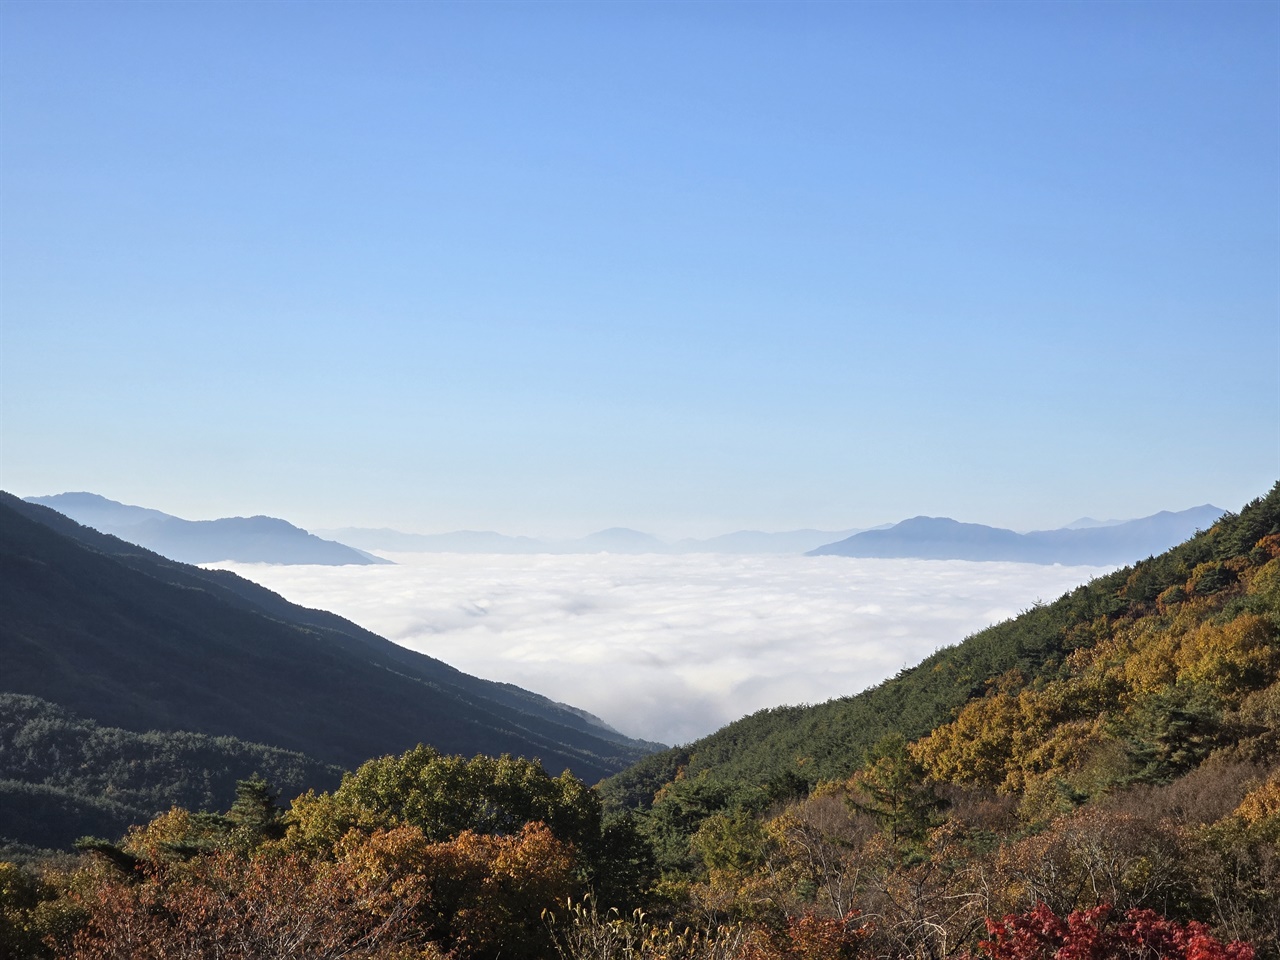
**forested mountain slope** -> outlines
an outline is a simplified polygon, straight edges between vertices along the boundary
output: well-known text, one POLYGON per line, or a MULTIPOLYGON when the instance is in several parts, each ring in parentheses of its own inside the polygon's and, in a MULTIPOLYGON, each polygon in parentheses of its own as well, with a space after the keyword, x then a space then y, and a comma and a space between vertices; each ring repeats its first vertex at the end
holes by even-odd
POLYGON ((1019 618, 993 626, 862 693, 817 704, 769 708, 740 719, 691 744, 656 753, 601 785, 609 802, 626 807, 643 807, 680 770, 686 780, 719 784, 718 790, 745 802, 750 796, 759 802, 807 788, 820 781, 846 776, 860 765, 870 747, 887 734, 897 732, 913 739, 930 732, 970 698, 981 695, 990 680, 1015 667, 1033 675, 1052 669, 1080 638, 1072 634, 1072 625, 1117 612, 1124 605, 1117 595, 1129 573, 1123 569, 1080 587, 1055 602, 1025 611, 1019 618))
MULTIPOLYGON (((1280 959, 1280 680, 1280 488, 1185 542, 968 638, 861 695, 812 706, 762 711, 685 747, 656 754, 601 785, 610 806, 631 809, 655 851, 668 887, 696 909, 722 916, 795 918, 815 909, 851 937, 853 931, 880 956, 935 958, 969 955, 963 947, 999 930, 988 918, 1020 913, 1029 951, 1008 957, 1052 955, 1070 925, 1113 931, 1124 915, 1132 923, 1205 922, 1219 938, 1251 942, 1224 955, 1280 959)), ((1147 946, 1098 955, 1137 957, 1147 946)))
POLYGON ((0 691, 37 696, 102 724, 134 731, 159 730, 225 735, 302 752, 323 762, 352 767, 369 757, 402 750, 422 742, 456 753, 514 753, 540 758, 553 770, 569 768, 590 781, 616 771, 645 753, 648 746, 614 732, 586 715, 519 688, 472 678, 438 661, 397 646, 334 615, 302 608, 232 574, 186 566, 81 526, 53 511, 0 494, 0 691))
MULTIPOLYGON (((223 816, 173 808, 118 838, 85 841, 81 858, 0 866, 0 953, 39 957, 227 956, 253 956, 456 957, 460 960, 602 960, 623 955, 652 960, 952 960, 1090 957, 1096 960, 1280 960, 1280 611, 1280 491, 1276 490, 1193 540, 975 636, 862 695, 813 707, 762 712, 686 748, 659 753, 603 785, 613 806, 633 808, 608 814, 597 790, 523 760, 444 756, 426 747, 369 761, 327 793, 306 792, 282 810, 262 781, 243 782, 223 816)), ((73 750, 122 733, 81 728, 29 698, 10 698, 23 731, 12 738, 16 759, 56 740, 73 750)), ((128 797, 129 775, 103 770, 90 773, 128 797)), ((166 748, 150 761, 160 780, 175 774, 166 748)))
POLYGON ((658 793, 677 820, 694 822, 707 811, 742 805, 759 808, 778 798, 802 793, 821 781, 845 778, 861 766, 872 746, 891 733, 914 741, 948 722, 963 705, 984 698, 996 683, 1023 685, 1044 683, 1081 661, 1077 651, 1089 649, 1157 615, 1176 618, 1172 597, 1183 596, 1198 616, 1212 618, 1217 607, 1265 602, 1238 598, 1250 575, 1270 562, 1274 541, 1263 539, 1280 531, 1280 486, 1174 549, 1097 579, 1057 599, 980 632, 861 694, 814 705, 767 709, 742 719, 692 744, 657 753, 601 785, 608 802, 617 807, 647 809, 658 793))
POLYGON ((221 809, 235 796, 236 782, 257 775, 265 778, 287 799, 308 789, 336 786, 342 771, 298 753, 236 739, 185 732, 138 732, 97 725, 47 701, 18 694, 0 693, 0 841, 18 841, 39 848, 64 849, 81 835, 119 836, 131 825, 143 822, 176 804, 194 810, 221 809))

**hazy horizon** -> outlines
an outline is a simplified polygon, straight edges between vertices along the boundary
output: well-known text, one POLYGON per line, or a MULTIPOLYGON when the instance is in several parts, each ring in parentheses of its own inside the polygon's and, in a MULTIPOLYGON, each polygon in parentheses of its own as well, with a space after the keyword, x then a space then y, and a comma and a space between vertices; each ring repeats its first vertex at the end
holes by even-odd
MULTIPOLYGON (((928 515, 917 513, 908 514, 858 528, 818 527, 784 527, 765 529, 760 527, 708 528, 709 532, 690 533, 686 532, 668 533, 640 529, 619 523, 613 523, 590 529, 577 528, 564 532, 548 532, 529 526, 508 529, 480 526, 464 528, 415 529, 388 524, 375 527, 340 524, 328 526, 306 526, 287 514, 278 517, 319 536, 339 540, 344 531, 386 531, 413 536, 440 536, 457 533, 494 533, 504 537, 525 538, 554 544, 584 539, 596 534, 623 531, 645 534, 672 546, 687 540, 708 540, 740 533, 762 533, 768 535, 812 531, 847 535, 850 530, 864 530, 893 525, 905 520, 928 515)), ((997 521, 980 521, 960 516, 951 519, 1021 532, 1062 529, 1085 520, 1087 526, 1103 526, 1117 524, 1162 512, 1178 512, 1209 504, 1207 500, 1204 504, 1168 505, 1156 507, 1145 514, 1101 520, 1085 513, 1045 527, 1020 529, 997 521)), ((11 492, 23 499, 40 499, 58 495, 83 493, 102 497, 123 505, 160 510, 173 516, 192 521, 223 519, 227 516, 267 516, 263 511, 250 508, 237 514, 217 516, 193 516, 177 514, 148 503, 124 500, 102 494, 99 490, 66 490, 44 492, 11 492)), ((1244 502, 1231 507, 1218 507, 1235 512, 1244 502)), ((1257 496, 1267 492, 1261 489, 1257 496)), ((367 547, 376 551, 381 548, 367 547)))

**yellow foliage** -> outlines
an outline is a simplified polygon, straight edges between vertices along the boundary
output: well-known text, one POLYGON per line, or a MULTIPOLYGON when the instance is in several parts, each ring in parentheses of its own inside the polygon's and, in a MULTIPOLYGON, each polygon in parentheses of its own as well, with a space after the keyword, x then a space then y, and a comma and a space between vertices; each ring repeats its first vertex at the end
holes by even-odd
POLYGON ((335 847, 338 863, 362 889, 387 891, 393 904, 417 904, 420 922, 433 937, 452 944, 458 957, 499 955, 505 947, 522 944, 530 951, 546 937, 540 919, 542 911, 578 892, 573 847, 556 839, 543 823, 529 823, 515 836, 495 836, 467 830, 449 841, 431 842, 417 826, 403 825, 370 833, 352 829, 335 847))
POLYGON ((1123 674, 1130 688, 1137 694, 1151 694, 1178 681, 1205 684, 1229 703, 1238 702, 1247 692, 1274 677, 1280 665, 1280 648, 1275 641, 1275 629, 1268 619, 1254 614, 1244 614, 1222 626, 1205 623, 1185 633, 1166 632, 1154 635, 1124 663, 1123 674))
POLYGON ((1251 825, 1255 825, 1271 818, 1280 817, 1280 772, 1265 783, 1248 793, 1237 808, 1235 814, 1251 825))
POLYGON ((304 794, 294 799, 286 816, 287 829, 284 843, 290 850, 306 850, 313 853, 329 848, 341 838, 351 826, 339 813, 336 802, 331 793, 316 794, 314 790, 309 790, 304 794))
MULTIPOLYGON (((1247 591, 1249 595, 1263 599, 1274 610, 1280 610, 1280 557, 1271 560, 1258 569, 1249 579, 1247 591)), ((1280 534, 1274 538, 1280 540, 1280 534)))
POLYGON ((931 734, 910 746, 914 759, 923 765, 930 776, 939 781, 962 783, 969 782, 993 786, 999 785, 1005 779, 1006 765, 1013 753, 1015 738, 1023 723, 1020 696, 1004 692, 997 692, 962 708, 954 721, 939 727, 931 734))
POLYGON ((1049 823, 1059 816, 1069 813, 1073 809, 1073 805, 1064 790, 1065 785, 1061 779, 1049 773, 1042 773, 1022 777, 1018 804, 1018 813, 1022 820, 1029 824, 1042 825, 1049 823))
POLYGON ((1103 720, 1097 716, 1084 719, 1068 721, 1059 724, 1046 736, 1037 743, 1030 744, 1018 758, 1024 773, 1075 771, 1079 769, 1089 758, 1096 748, 1109 739, 1105 733, 1103 720))
POLYGON ((121 845, 122 849, 137 857, 155 862, 168 858, 170 846, 188 843, 192 830, 191 814, 185 809, 174 807, 167 812, 160 814, 144 825, 130 827, 121 845))
POLYGON ((1027 775, 1076 769, 1105 738, 1102 715, 1118 701, 1118 694, 1100 671, 1087 671, 1083 676, 1048 684, 1041 690, 1025 689, 1016 695, 997 693, 965 706, 955 720, 910 747, 914 756, 935 780, 993 786, 1009 793, 1023 789, 1027 775))
MULTIPOLYGON (((936 781, 988 785, 1009 793, 1032 789, 1031 807, 1048 813, 1060 806, 1058 782, 1086 793, 1105 777, 1109 752, 1108 722, 1134 703, 1181 682, 1211 689, 1228 706, 1238 705, 1250 691, 1274 681, 1280 671, 1280 649, 1272 619, 1248 612, 1223 625, 1204 622, 1208 608, 1201 602, 1186 602, 1170 618, 1149 616, 1119 627, 1092 648, 1076 650, 1067 660, 1065 675, 1038 688, 1017 688, 1013 682, 998 683, 985 697, 963 706, 954 720, 911 746, 912 754, 936 781)), ((1280 561, 1273 561, 1276 580, 1280 588, 1280 561)), ((1254 581, 1259 588, 1267 586, 1261 574, 1254 581)))
POLYGON ((407 898, 421 882, 424 876, 432 866, 430 854, 433 846, 416 826, 403 826, 366 835, 353 829, 333 849, 338 859, 363 886, 386 884, 397 897, 407 898))

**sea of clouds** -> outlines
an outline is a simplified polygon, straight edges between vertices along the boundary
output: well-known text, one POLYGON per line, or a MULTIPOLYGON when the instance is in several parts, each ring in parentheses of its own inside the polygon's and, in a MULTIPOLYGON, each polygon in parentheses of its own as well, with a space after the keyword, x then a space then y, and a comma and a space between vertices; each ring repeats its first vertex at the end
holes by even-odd
POLYGON ((1108 568, 992 562, 856 559, 839 557, 692 555, 481 555, 406 553, 386 554, 396 566, 281 566, 227 563, 213 565, 239 573, 305 606, 330 610, 406 647, 431 655, 475 676, 512 683, 590 711, 628 735, 669 743, 686 743, 758 708, 819 701, 859 692, 965 636, 1084 583, 1108 568))

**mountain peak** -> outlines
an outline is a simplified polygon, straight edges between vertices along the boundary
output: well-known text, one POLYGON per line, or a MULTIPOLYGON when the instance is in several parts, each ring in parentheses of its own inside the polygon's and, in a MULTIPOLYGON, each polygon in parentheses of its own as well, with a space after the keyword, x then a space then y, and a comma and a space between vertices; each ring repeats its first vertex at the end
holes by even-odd
POLYGON ((191 563, 206 563, 224 561, 330 565, 388 563, 340 543, 319 538, 283 519, 262 515, 191 521, 151 509, 118 503, 96 494, 81 492, 26 498, 28 502, 48 507, 84 525, 154 551, 173 560, 191 563))
POLYGON ((1007 529, 943 518, 919 516, 901 522, 887 529, 866 531, 811 551, 809 555, 837 555, 868 558, 903 558, 1074 564, 1102 566, 1120 564, 1165 551, 1215 522, 1225 511, 1208 504, 1181 511, 1164 511, 1134 520, 1089 526, 1074 524, 1065 528, 1021 534, 1007 529))

